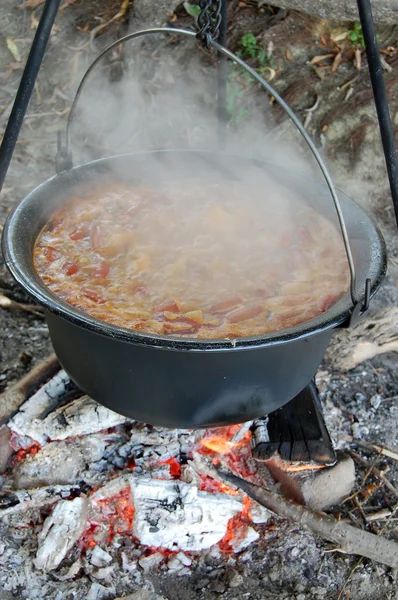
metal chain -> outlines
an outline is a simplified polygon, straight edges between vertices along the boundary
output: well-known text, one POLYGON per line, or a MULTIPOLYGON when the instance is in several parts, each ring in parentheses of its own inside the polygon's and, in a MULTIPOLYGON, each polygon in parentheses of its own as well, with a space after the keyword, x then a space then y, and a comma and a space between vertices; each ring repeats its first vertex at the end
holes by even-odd
POLYGON ((201 11, 197 19, 199 30, 197 38, 201 40, 206 49, 210 47, 210 40, 217 40, 222 19, 222 0, 200 0, 199 4, 201 11))

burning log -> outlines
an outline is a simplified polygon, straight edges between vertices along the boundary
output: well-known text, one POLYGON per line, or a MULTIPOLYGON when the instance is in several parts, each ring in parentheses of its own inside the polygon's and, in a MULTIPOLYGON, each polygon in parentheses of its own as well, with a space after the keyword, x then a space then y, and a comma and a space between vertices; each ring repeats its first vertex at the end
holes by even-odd
MULTIPOLYGON (((48 409, 66 389, 66 385, 69 383, 69 378, 65 371, 60 370, 22 405, 18 413, 10 420, 8 424, 11 430, 20 435, 29 437, 35 439, 33 435, 31 435, 31 431, 39 421, 40 415, 48 409)), ((40 439, 36 439, 39 443, 44 444, 47 438, 40 439)))
POLYGON ((135 511, 133 525, 133 533, 143 545, 166 548, 172 550, 198 551, 209 548, 220 541, 226 533, 229 520, 243 510, 242 502, 235 497, 223 494, 201 492, 196 485, 190 485, 179 481, 157 480, 141 477, 131 477, 130 481, 135 511))
POLYGON ((352 369, 362 362, 385 352, 398 352, 398 307, 390 307, 380 311, 356 325, 353 329, 343 329, 337 330, 327 351, 326 358, 331 364, 333 369, 337 371, 348 371, 352 369))
POLYGON ((398 544, 394 542, 363 530, 357 529, 350 525, 326 515, 294 503, 271 491, 246 481, 230 473, 218 470, 219 474, 224 480, 245 492, 252 499, 281 517, 287 518, 307 528, 313 533, 337 545, 340 552, 359 555, 384 564, 395 569, 398 569, 398 544))
POLYGON ((39 486, 62 484, 76 484, 83 479, 87 483, 93 483, 97 474, 95 470, 92 472, 87 468, 103 457, 106 447, 111 440, 104 435, 96 435, 80 437, 72 440, 57 442, 55 441, 46 445, 33 454, 28 454, 23 461, 17 463, 13 470, 13 478, 16 489, 21 489, 39 486))
POLYGON ((64 500, 59 502, 54 509, 51 515, 45 521, 43 528, 38 537, 39 547, 36 557, 35 564, 36 568, 48 571, 55 569, 61 562, 76 542, 83 532, 86 524, 88 504, 88 499, 78 497, 71 501, 64 500))
POLYGON ((30 393, 49 377, 52 377, 59 369, 59 363, 54 353, 42 362, 37 365, 27 374, 20 380, 0 395, 0 425, 5 424, 25 401, 30 393))
POLYGON ((91 434, 125 423, 128 419, 106 408, 87 396, 81 396, 65 406, 59 407, 41 420, 39 416, 46 412, 47 407, 53 403, 57 393, 63 392, 59 389, 70 380, 64 371, 60 371, 48 384, 42 388, 23 405, 21 409, 9 423, 10 429, 21 436, 26 436, 42 445, 46 444, 50 440, 62 440, 71 437, 91 434))

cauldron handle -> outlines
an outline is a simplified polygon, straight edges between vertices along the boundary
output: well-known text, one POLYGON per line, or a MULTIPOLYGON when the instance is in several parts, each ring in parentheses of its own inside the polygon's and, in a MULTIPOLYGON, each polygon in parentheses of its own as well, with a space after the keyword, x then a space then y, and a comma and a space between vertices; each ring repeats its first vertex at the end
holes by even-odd
MULTIPOLYGON (((310 149, 323 175, 331 195, 338 218, 350 272, 350 292, 353 308, 347 324, 351 325, 368 310, 371 292, 371 282, 368 277, 365 282, 363 299, 356 297, 356 273, 353 255, 343 214, 336 190, 327 167, 313 141, 294 112, 273 87, 239 57, 209 37, 208 45, 216 49, 218 53, 238 64, 272 95, 299 131, 310 149)), ((102 58, 115 47, 130 40, 147 35, 160 34, 177 35, 194 38, 198 36, 196 32, 176 28, 166 27, 164 28, 153 28, 142 30, 126 35, 105 48, 87 69, 79 85, 69 113, 66 129, 64 147, 61 142, 61 135, 58 139, 58 152, 56 160, 56 171, 69 170, 73 166, 71 153, 69 148, 70 142, 70 128, 83 87, 89 75, 102 58)))

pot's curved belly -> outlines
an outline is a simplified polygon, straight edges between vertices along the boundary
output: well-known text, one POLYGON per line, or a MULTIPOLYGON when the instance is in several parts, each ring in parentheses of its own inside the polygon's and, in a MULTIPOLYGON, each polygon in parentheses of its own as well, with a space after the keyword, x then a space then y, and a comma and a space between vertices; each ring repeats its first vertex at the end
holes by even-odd
POLYGON ((312 336, 279 344, 240 350, 233 349, 214 352, 204 350, 198 352, 163 349, 136 344, 101 335, 73 324, 48 312, 46 317, 55 351, 62 365, 77 385, 97 401, 112 410, 133 419, 159 426, 190 429, 239 423, 263 416, 284 405, 300 392, 312 379, 321 361, 332 334, 332 330, 322 331, 312 336))

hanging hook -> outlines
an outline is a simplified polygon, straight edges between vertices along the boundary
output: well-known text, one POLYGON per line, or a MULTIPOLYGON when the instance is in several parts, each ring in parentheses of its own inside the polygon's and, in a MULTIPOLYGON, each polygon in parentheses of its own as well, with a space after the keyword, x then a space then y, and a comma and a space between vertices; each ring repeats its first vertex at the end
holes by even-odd
POLYGON ((220 26, 222 22, 223 0, 200 0, 199 4, 201 11, 198 17, 198 22, 199 32, 197 33, 197 37, 207 49, 210 49, 212 40, 218 40, 220 26))

